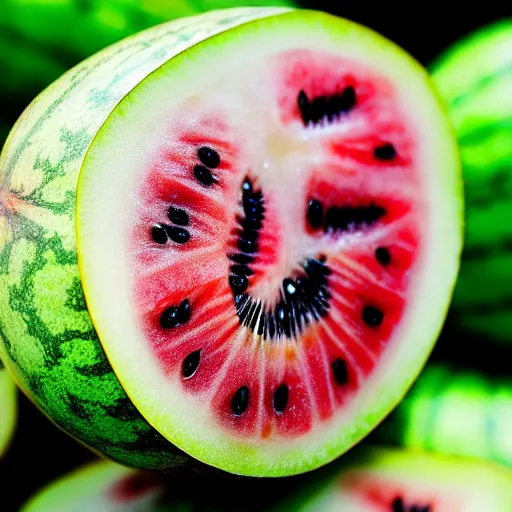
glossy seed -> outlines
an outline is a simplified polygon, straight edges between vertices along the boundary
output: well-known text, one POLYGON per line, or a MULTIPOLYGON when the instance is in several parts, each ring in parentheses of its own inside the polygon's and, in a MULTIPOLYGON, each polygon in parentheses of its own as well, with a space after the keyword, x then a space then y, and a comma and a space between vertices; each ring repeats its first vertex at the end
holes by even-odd
POLYGON ((236 253, 238 254, 233 254, 228 257, 233 261, 237 263, 245 265, 250 263, 255 259, 251 256, 246 254, 240 253, 236 253))
POLYGON ((257 242, 259 237, 259 235, 258 231, 250 228, 246 228, 242 230, 244 231, 239 232, 239 238, 253 242, 257 242))
POLYGON ((242 189, 244 193, 245 194, 252 193, 252 185, 250 181, 246 179, 243 183, 242 185, 242 189))
POLYGON ((180 303, 179 306, 171 306, 165 309, 162 313, 160 317, 160 324, 162 328, 167 329, 173 328, 185 324, 189 320, 190 316, 190 303, 188 299, 186 299, 180 303))
POLYGON ((236 264, 238 265, 231 265, 230 270, 233 274, 241 276, 249 276, 253 274, 253 271, 246 265, 240 264, 236 264))
POLYGON ((357 99, 355 90, 353 86, 346 87, 341 95, 339 105, 339 113, 347 113, 353 109, 356 105, 357 99))
POLYGON ((190 234, 188 230, 181 228, 173 226, 169 226, 165 225, 165 229, 170 239, 177 243, 182 244, 188 242, 190 238, 190 234))
POLYGON ((276 333, 275 319, 273 314, 272 312, 268 312, 266 316, 266 323, 269 339, 273 339, 276 333))
POLYGON ((252 314, 252 315, 249 326, 252 331, 254 332, 258 324, 261 314, 262 306, 262 302, 258 301, 254 310, 252 314))
POLYGON ((201 352, 200 350, 197 350, 187 355, 183 362, 182 368, 182 372, 184 379, 191 378, 196 372, 200 362, 201 352))
POLYGON ((164 244, 168 241, 168 237, 167 233, 165 229, 162 225, 158 224, 156 224, 152 227, 151 234, 152 238, 156 243, 160 244, 164 244))
POLYGON ((234 294, 237 295, 242 294, 247 288, 249 283, 247 277, 242 275, 230 275, 228 279, 229 280, 229 284, 234 294))
POLYGON ((369 327, 374 328, 379 327, 382 323, 384 316, 383 312, 379 309, 373 306, 366 306, 363 308, 362 315, 363 320, 369 327))
POLYGON ((375 251, 375 256, 378 262, 383 266, 387 266, 389 265, 391 261, 391 257, 390 253, 388 249, 384 247, 378 247, 375 251))
POLYGON ((376 159, 381 160, 393 160, 396 156, 396 151, 393 145, 389 143, 387 143, 380 146, 375 147, 373 152, 376 159))
POLYGON ((198 181, 203 184, 207 186, 211 186, 215 181, 214 177, 208 168, 197 164, 194 168, 194 174, 198 181))
POLYGON ((231 403, 231 408, 234 415, 239 416, 243 414, 246 410, 248 406, 249 400, 249 389, 245 386, 241 386, 235 393, 232 398, 231 403))
POLYGON ((168 217, 171 222, 177 225, 182 226, 187 226, 189 223, 189 217, 186 211, 180 208, 174 206, 170 206, 168 210, 168 217))
POLYGON ((289 300, 293 300, 294 296, 295 298, 297 294, 297 288, 296 283, 291 279, 288 278, 284 279, 282 284, 285 297, 289 300))
POLYGON ((283 384, 274 391, 273 396, 273 407, 276 413, 283 413, 287 406, 288 402, 288 398, 289 392, 287 384, 283 384))
POLYGON ((313 199, 309 201, 307 212, 307 219, 309 224, 311 228, 316 229, 321 227, 323 223, 324 212, 323 207, 320 201, 313 199))
POLYGON ((238 246, 241 251, 245 253, 253 253, 257 252, 258 248, 257 249, 257 244, 258 243, 250 241, 241 239, 238 242, 238 246))
POLYGON ((343 359, 337 359, 332 362, 332 369, 334 378, 337 384, 344 385, 348 383, 348 373, 346 363, 343 359))
POLYGON ((213 149, 209 147, 205 146, 198 149, 198 156, 202 164, 209 168, 217 168, 220 163, 220 157, 218 153, 213 149))

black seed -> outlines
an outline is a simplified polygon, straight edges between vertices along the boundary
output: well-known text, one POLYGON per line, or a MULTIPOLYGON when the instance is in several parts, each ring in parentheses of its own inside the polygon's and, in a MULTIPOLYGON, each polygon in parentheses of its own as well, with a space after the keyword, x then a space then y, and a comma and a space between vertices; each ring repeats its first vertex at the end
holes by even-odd
POLYGON ((232 398, 231 403, 231 407, 232 411, 236 416, 240 416, 244 413, 248 406, 249 398, 249 391, 247 386, 241 386, 235 393, 232 398))
POLYGON ((307 213, 307 219, 309 223, 312 228, 316 229, 322 226, 323 222, 323 216, 324 214, 323 207, 320 201, 313 199, 309 201, 307 213))
POLYGON ((369 327, 374 328, 380 326, 382 323, 384 316, 383 312, 379 309, 373 306, 366 306, 363 308, 362 315, 363 320, 369 327))
POLYGON ((208 168, 207 168, 203 166, 197 165, 194 168, 194 174, 198 181, 203 184, 207 186, 211 186, 214 183, 215 179, 214 177, 208 168))
POLYGON ((338 228, 338 209, 334 207, 331 207, 327 209, 327 210, 324 221, 324 230, 327 231, 330 229, 334 230, 338 228))
POLYGON ((241 276, 249 276, 253 274, 253 271, 247 266, 242 264, 239 264, 235 265, 231 265, 230 269, 232 273, 241 276))
POLYGON ((156 224, 152 227, 151 234, 152 238, 156 243, 161 244, 165 244, 168 240, 168 236, 165 229, 162 225, 158 224, 156 224))
POLYGON ((188 379, 194 375, 199 365, 200 361, 200 357, 201 351, 197 350, 187 355, 183 362, 182 369, 183 378, 188 379))
POLYGON ((246 230, 257 230, 261 229, 262 225, 263 215, 261 215, 257 218, 246 217, 242 220, 241 224, 243 229, 246 230))
POLYGON ((230 259, 235 262, 241 264, 247 264, 251 263, 254 259, 252 256, 240 253, 236 253, 238 254, 233 254, 229 256, 230 259))
POLYGON ((190 316, 190 303, 188 299, 184 299, 178 306, 171 306, 165 309, 162 313, 160 317, 160 324, 162 328, 167 329, 173 328, 185 324, 189 320, 190 316))
POLYGON ((337 384, 344 385, 348 383, 348 373, 346 363, 343 359, 337 359, 332 362, 332 369, 334 378, 337 384))
POLYGON ((260 316, 260 321, 258 325, 258 329, 257 333, 264 338, 266 337, 266 330, 267 332, 266 325, 266 315, 264 311, 263 311, 260 316))
POLYGON ((386 214, 386 210, 383 208, 379 206, 374 205, 370 205, 370 206, 366 208, 365 221, 368 224, 372 224, 376 222, 382 217, 386 214))
POLYGON ((283 413, 287 406, 288 402, 288 397, 289 393, 287 384, 283 384, 274 391, 273 396, 273 407, 276 413, 283 413))
POLYGON ((309 112, 309 119, 315 124, 319 122, 327 113, 327 99, 325 96, 321 96, 314 99, 310 107, 309 112))
POLYGON ((189 223, 189 217, 186 211, 180 208, 175 207, 171 205, 168 210, 168 217, 171 222, 177 225, 182 226, 187 226, 189 223))
POLYGON ((276 334, 276 329, 275 320, 274 316, 272 312, 267 312, 266 315, 266 325, 269 339, 273 339, 276 334))
POLYGON ((258 249, 257 244, 258 243, 250 241, 241 239, 238 241, 238 245, 239 249, 245 253, 256 253, 258 249))
POLYGON ((341 95, 340 100, 338 106, 338 113, 347 113, 353 109, 356 105, 357 99, 355 90, 353 86, 346 87, 341 95))
POLYGON ((242 294, 244 295, 239 295, 235 297, 235 304, 237 311, 239 317, 240 323, 243 323, 245 319, 251 304, 251 300, 248 294, 242 294))
POLYGON ((393 160, 396 156, 396 151, 393 145, 389 143, 387 143, 380 146, 374 148, 373 152, 376 159, 383 160, 393 160))
POLYGON ((183 244, 189 241, 190 237, 190 233, 186 229, 173 226, 163 225, 168 235, 174 242, 178 243, 183 244))
POLYGON ((243 182, 242 187, 242 189, 244 193, 244 195, 247 193, 252 193, 252 186, 251 182, 247 179, 243 182))
POLYGON ((391 257, 390 253, 388 249, 384 247, 378 247, 375 251, 375 256, 378 262, 383 266, 387 266, 389 265, 391 261, 391 257))
POLYGON ((325 317, 328 313, 329 304, 324 300, 318 297, 312 297, 311 301, 311 305, 314 306, 314 307, 320 316, 321 317, 325 317))
POLYGON ((302 117, 304 124, 308 123, 310 119, 309 113, 310 109, 310 103, 308 98, 305 92, 301 90, 298 96, 298 107, 302 117))
POLYGON ((281 333, 284 332, 287 337, 291 337, 291 331, 290 314, 287 306, 284 301, 280 301, 277 305, 275 314, 276 318, 276 322, 278 327, 278 329, 281 333))
POLYGON ((250 228, 244 228, 243 231, 239 232, 239 238, 253 242, 257 242, 259 235, 258 231, 250 228))
POLYGON ((398 497, 393 501, 392 506, 392 512, 406 512, 404 504, 401 498, 399 497, 398 497))
POLYGON ((326 265, 325 264, 325 260, 323 261, 318 260, 320 259, 309 258, 307 261, 307 265, 311 268, 317 273, 320 274, 327 276, 331 274, 332 273, 328 266, 326 265))
POLYGON ((198 149, 198 156, 200 160, 206 167, 211 168, 215 168, 219 166, 220 162, 220 158, 218 153, 213 149, 205 146, 198 149))
POLYGON ((246 216, 252 219, 257 220, 261 218, 264 211, 264 208, 261 203, 252 199, 245 201, 244 199, 244 212, 246 216))
POLYGON ((228 279, 230 286, 232 290, 235 295, 239 295, 243 293, 247 289, 248 285, 248 280, 246 276, 238 275, 230 275, 228 279))
POLYGON ((282 284, 285 297, 287 301, 292 300, 297 296, 297 288, 296 283, 291 279, 288 278, 284 279, 282 284))

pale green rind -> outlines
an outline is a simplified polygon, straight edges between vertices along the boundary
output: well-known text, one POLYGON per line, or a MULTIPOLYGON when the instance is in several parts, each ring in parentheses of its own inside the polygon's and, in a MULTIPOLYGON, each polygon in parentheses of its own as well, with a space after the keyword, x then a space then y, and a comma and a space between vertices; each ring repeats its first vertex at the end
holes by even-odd
POLYGON ((320 13, 308 12, 293 12, 250 24, 218 36, 192 48, 160 68, 122 101, 99 132, 89 151, 80 177, 77 208, 77 230, 79 242, 79 261, 90 312, 109 358, 129 395, 150 422, 181 449, 204 462, 235 473, 250 475, 279 476, 303 472, 325 464, 356 443, 396 405, 421 369, 441 327, 456 277, 461 246, 462 198, 458 156, 451 129, 425 72, 418 64, 396 47, 374 33, 355 24, 320 13), (123 261, 110 262, 104 259, 107 270, 97 270, 100 254, 115 254, 111 234, 95 228, 111 222, 113 210, 121 206, 123 194, 118 186, 121 178, 129 181, 131 175, 126 165, 135 151, 145 147, 146 130, 139 127, 151 106, 179 100, 179 88, 186 90, 185 77, 191 74, 195 62, 212 61, 222 52, 229 54, 229 48, 257 47, 256 40, 273 47, 283 38, 309 33, 308 46, 320 47, 332 45, 344 50, 354 59, 367 59, 384 74, 392 73, 398 84, 402 79, 404 108, 409 111, 423 148, 419 160, 427 162, 431 175, 424 177, 426 198, 434 205, 424 242, 427 249, 422 256, 423 278, 416 281, 417 293, 410 305, 409 321, 403 323, 396 336, 408 339, 408 343, 397 343, 385 354, 381 368, 367 383, 366 392, 359 397, 359 409, 346 408, 345 422, 331 423, 318 433, 291 441, 280 439, 279 443, 253 444, 215 432, 213 426, 206 430, 195 412, 165 392, 166 380, 148 353, 138 349, 136 315, 129 303, 131 295, 129 285, 122 282, 117 274, 130 275, 123 261), (102 170, 124 160, 112 183, 101 179, 102 170), (159 102, 159 81, 166 90, 175 92, 159 102), (116 283, 105 288, 116 289, 115 301, 104 289, 107 282, 116 283), (397 377, 395 364, 409 371, 397 377), (139 142, 126 143, 136 133, 139 142), (123 344, 116 346, 115 338, 123 338, 123 344), (119 151, 120 141, 124 141, 122 156, 119 151), (193 417, 194 425, 185 420, 193 417), (163 404, 160 395, 166 397, 163 404))
POLYGON ((8 447, 15 427, 17 414, 17 390, 13 380, 11 378, 6 370, 2 368, 0 360, 0 457, 2 456, 8 447))
POLYGON ((96 450, 124 464, 148 468, 166 468, 183 462, 183 454, 154 431, 131 404, 106 359, 88 314, 81 287, 76 255, 74 217, 76 183, 86 150, 99 128, 122 97, 147 75, 172 56, 205 37, 251 19, 282 11, 270 9, 251 10, 237 9, 207 14, 159 26, 130 38, 101 52, 70 71, 41 94, 21 116, 9 136, 0 158, 0 357, 25 393, 59 426, 96 450))

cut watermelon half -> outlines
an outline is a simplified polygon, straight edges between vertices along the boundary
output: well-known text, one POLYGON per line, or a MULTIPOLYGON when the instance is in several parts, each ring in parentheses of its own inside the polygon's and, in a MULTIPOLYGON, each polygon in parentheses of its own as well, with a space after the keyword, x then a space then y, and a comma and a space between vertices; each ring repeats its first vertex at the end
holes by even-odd
POLYGON ((288 502, 278 508, 279 512, 293 511, 299 512, 508 512, 512 506, 512 473, 501 466, 468 459, 381 448, 358 450, 348 456, 353 463, 338 462, 315 475, 315 483, 288 502))
POLYGON ((399 48, 364 27, 321 13, 296 10, 249 22, 198 43, 161 66, 124 97, 96 135, 85 158, 78 182, 76 220, 79 266, 88 309, 106 353, 124 389, 149 423, 179 448, 206 463, 240 474, 275 476, 303 472, 329 462, 358 441, 394 407, 421 369, 442 324, 457 273, 461 241, 461 185, 457 153, 452 134, 425 71, 399 48))
POLYGON ((9 445, 15 425, 16 419, 16 412, 17 408, 16 403, 17 389, 13 381, 7 371, 2 366, 1 360, 0 362, 0 456, 2 456, 9 445))

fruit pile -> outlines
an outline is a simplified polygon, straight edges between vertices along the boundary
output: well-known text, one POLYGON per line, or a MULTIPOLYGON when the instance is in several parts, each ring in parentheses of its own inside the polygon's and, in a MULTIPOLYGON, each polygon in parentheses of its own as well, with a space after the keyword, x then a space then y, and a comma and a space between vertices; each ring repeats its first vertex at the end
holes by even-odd
POLYGON ((361 25, 320 12, 278 7, 245 8, 213 11, 159 25, 106 48, 67 72, 33 101, 14 126, 0 156, 0 358, 22 391, 60 428, 110 461, 89 466, 47 488, 26 504, 25 511, 79 510, 260 510, 436 512, 451 511, 511 511, 512 500, 512 448, 507 420, 512 418, 512 386, 445 363, 429 364, 412 388, 439 336, 455 289, 452 312, 440 343, 441 351, 463 331, 508 341, 507 327, 486 329, 495 304, 503 327, 508 321, 505 275, 498 269, 486 289, 481 286, 490 258, 507 257, 491 244, 506 245, 506 223, 499 222, 507 207, 503 167, 506 116, 495 100, 509 61, 485 56, 512 39, 511 25, 502 24, 452 50, 433 67, 433 78, 401 48, 361 25), (485 65, 472 67, 471 81, 458 78, 477 54, 485 65), (192 497, 183 490, 191 483, 214 492, 192 497), (236 495, 257 495, 255 502, 241 507, 236 495), (409 450, 357 445, 362 444, 399 444, 409 450), (241 480, 237 475, 294 478, 241 480), (469 243, 462 253, 463 230, 469 243), (485 218, 493 221, 490 237, 485 218))

